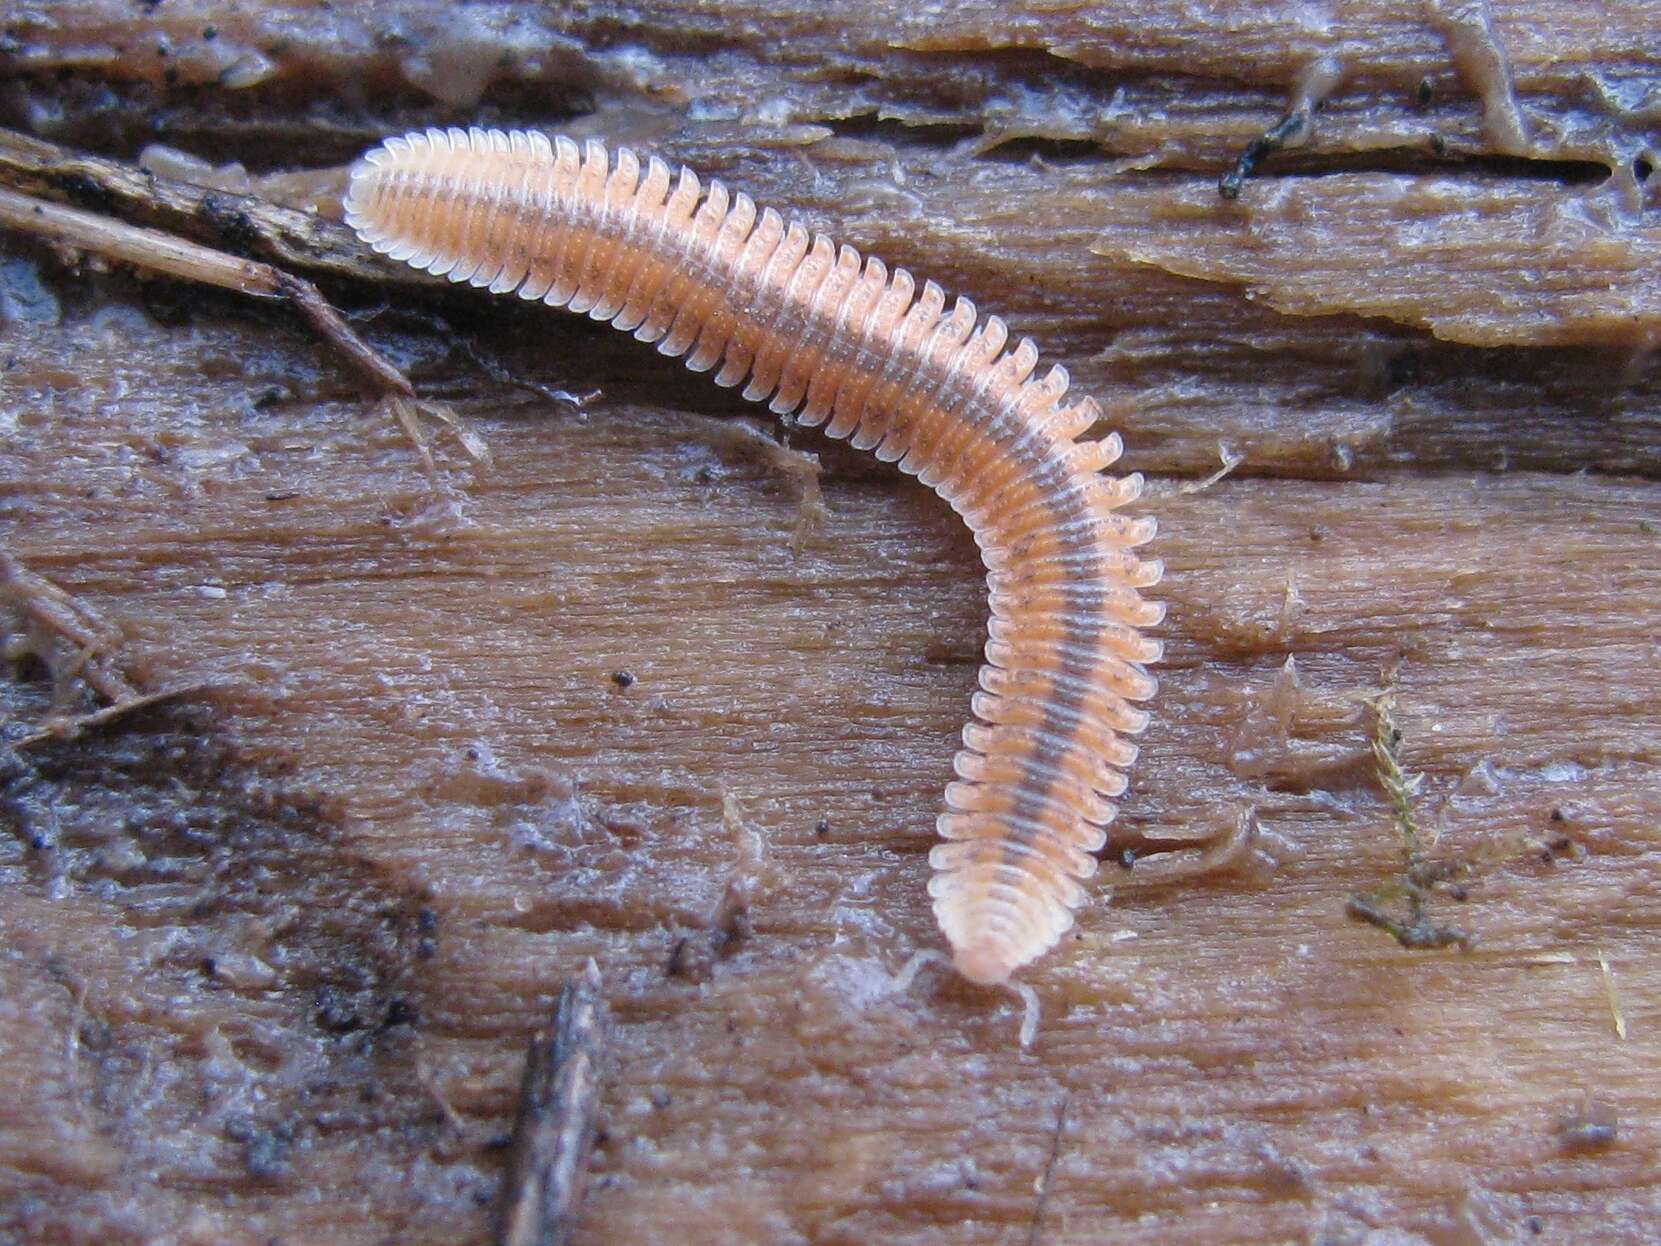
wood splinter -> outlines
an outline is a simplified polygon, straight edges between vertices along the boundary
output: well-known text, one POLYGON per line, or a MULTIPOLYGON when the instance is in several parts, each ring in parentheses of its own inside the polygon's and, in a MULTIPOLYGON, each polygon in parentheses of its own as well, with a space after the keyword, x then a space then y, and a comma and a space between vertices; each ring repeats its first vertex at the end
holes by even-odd
POLYGON ((563 987, 550 1024, 533 1039, 529 1048, 495 1239, 497 1246, 557 1246, 568 1241, 574 1230, 594 1137, 608 1015, 597 965, 590 959, 581 975, 563 987))

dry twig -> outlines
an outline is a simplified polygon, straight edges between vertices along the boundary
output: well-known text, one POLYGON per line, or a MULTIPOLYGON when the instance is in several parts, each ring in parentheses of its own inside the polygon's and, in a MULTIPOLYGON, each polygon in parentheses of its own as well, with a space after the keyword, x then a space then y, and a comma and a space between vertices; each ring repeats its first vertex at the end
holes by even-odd
POLYGON ((240 258, 178 237, 0 188, 0 226, 37 235, 47 240, 183 279, 258 297, 281 299, 295 308, 317 334, 329 343, 378 394, 414 398, 415 391, 408 379, 358 337, 311 283, 258 261, 240 258))
POLYGON ((447 282, 379 257, 340 222, 250 196, 202 186, 149 172, 135 165, 76 152, 10 130, 0 129, 0 186, 32 197, 67 201, 107 217, 193 239, 217 251, 256 256, 284 270, 357 279, 377 285, 444 287, 447 282))
POLYGON ((1217 446, 1220 465, 1218 469, 1199 481, 1185 482, 1177 486, 1177 492, 1184 494, 1194 494, 1206 491, 1228 476, 1246 460, 1244 453, 1236 452, 1225 442, 1219 440, 1217 446))
POLYGON ((54 680, 53 707, 39 729, 10 741, 13 747, 23 747, 54 739, 74 739, 86 731, 106 724, 143 708, 199 691, 210 685, 200 682, 142 694, 118 668, 112 657, 122 640, 120 632, 68 592, 20 563, 7 551, 0 548, 0 600, 9 603, 19 614, 25 633, 9 658, 31 652, 46 665, 54 680), (70 712, 71 689, 77 680, 95 695, 111 703, 95 711, 70 712))
POLYGON ((47 666, 54 679, 54 702, 62 709, 69 685, 77 678, 95 693, 116 704, 139 694, 109 659, 121 640, 121 633, 67 591, 24 566, 8 551, 0 548, 0 600, 8 603, 18 612, 24 628, 23 651, 34 654, 47 666), (72 656, 62 657, 66 648, 72 656))
POLYGON ((589 1156, 593 1143, 607 1022, 607 1008, 600 994, 601 982, 596 964, 590 959, 581 975, 562 990, 550 1027, 531 1041, 496 1233, 497 1246, 556 1246, 569 1240, 575 1224, 589 1156))
MULTIPOLYGON (((349 230, 253 199, 170 181, 112 161, 81 157, 0 129, 0 227, 31 233, 52 242, 184 280, 287 303, 365 384, 414 445, 430 480, 436 480, 436 467, 417 416, 429 416, 451 431, 471 458, 488 463, 488 448, 443 405, 419 400, 409 379, 358 336, 311 282, 278 267, 155 229, 34 197, 38 194, 62 194, 115 211, 199 233, 204 220, 220 235, 220 244, 242 250, 254 245, 316 269, 341 270, 340 262, 328 263, 330 255, 352 257, 362 249, 349 230), (309 244, 296 249, 295 240, 303 235, 309 244)), ((356 275, 385 280, 385 270, 371 265, 366 273, 355 260, 347 266, 356 275)))
POLYGON ((205 690, 213 685, 206 682, 196 682, 145 694, 134 694, 95 711, 72 715, 52 714, 41 728, 11 741, 13 747, 20 748, 52 740, 72 740, 89 730, 102 726, 147 707, 181 698, 205 690))
POLYGON ((1037 1182, 1037 1191, 1033 1214, 1029 1226, 1026 1246, 1037 1246, 1041 1230, 1043 1217, 1050 1190, 1053 1173, 1059 1158, 1070 1105, 1070 1091, 1061 1099, 1052 1136, 1050 1152, 1045 1166, 1037 1182))
POLYGON ((770 427, 758 421, 742 418, 700 417, 702 425, 715 441, 738 447, 755 456, 763 465, 785 477, 795 489, 797 496, 797 515, 791 539, 792 553, 799 555, 810 538, 830 517, 831 512, 825 502, 820 480, 823 467, 817 454, 790 446, 788 442, 789 422, 784 426, 785 440, 781 440, 770 427))

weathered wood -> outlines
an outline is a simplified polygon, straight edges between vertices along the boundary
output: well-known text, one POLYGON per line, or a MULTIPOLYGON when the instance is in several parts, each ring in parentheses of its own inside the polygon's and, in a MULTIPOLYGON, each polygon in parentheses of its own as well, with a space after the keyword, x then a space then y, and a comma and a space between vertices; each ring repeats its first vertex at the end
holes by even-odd
MULTIPOLYGON (((6 23, 10 110, 122 160, 151 138, 88 98, 155 103, 168 140, 267 169, 343 157, 373 130, 473 114, 548 125, 584 91, 596 110, 570 128, 652 143, 1005 312, 1109 406, 1160 517, 1170 657, 1113 852, 1075 936, 1029 976, 1046 1009, 1036 1045, 1021 1053, 1009 998, 927 973, 902 995, 888 976, 935 940, 923 861, 985 629, 975 549, 943 507, 897 472, 808 436, 827 516, 800 531, 802 461, 732 429, 730 397, 582 321, 381 287, 373 268, 322 276, 366 338, 490 443, 494 468, 447 458, 444 490, 287 320, 221 294, 61 267, 34 244, 0 238, 0 541, 122 635, 101 657, 139 688, 206 682, 211 692, 0 758, 0 1228, 30 1241, 487 1242, 527 1040, 589 957, 605 970, 617 1066, 578 1242, 1649 1243, 1661 1206, 1657 929, 1661 389, 1612 316, 1654 291, 1597 293, 1589 253, 1633 272, 1652 260, 1653 203, 1570 236, 1541 268, 1577 305, 1439 289, 1420 251, 1396 274, 1354 244, 1394 223, 1382 193, 1447 187, 1525 208, 1457 251, 1449 286, 1522 246, 1514 232, 1617 193, 1470 156, 1501 142, 1430 20, 1409 6, 1353 6, 1319 30, 1281 10, 953 8, 925 27, 900 14, 761 6, 439 10, 399 5, 241 9, 175 0, 161 6, 55 5, 80 52, 39 17, 6 23), (1363 698, 1394 689, 1402 765, 1427 777, 1416 813, 1459 879, 1429 888, 1428 918, 1472 932, 1472 950, 1409 951, 1344 909, 1404 876, 1363 698), (1215 184, 1243 143, 1272 123, 1312 58, 1367 41, 1303 149, 1272 155, 1227 206, 1215 184), (747 929, 693 973, 670 973, 674 947, 719 922, 738 879, 747 929), (1424 332, 1461 297, 1487 341, 1587 344, 1462 346, 1424 332), (1100 144, 1082 149, 953 142, 1020 130, 1100 144), (536 390, 603 391, 581 413, 536 390), (952 133, 858 121, 878 111, 952 133)), ((1516 5, 1492 8, 1538 157, 1630 163, 1655 126, 1632 85, 1654 70, 1652 6, 1516 5), (1626 109, 1603 129, 1586 74, 1626 109)), ((36 727, 52 705, 48 672, 28 659, 1 685, 10 735, 36 727)))
MULTIPOLYGON (((1567 437, 1588 467, 1655 474, 1660 373, 1646 361, 1656 333, 1657 115, 1648 91, 1661 66, 1656 5, 1500 4, 1486 22, 1513 73, 1510 85, 1492 83, 1449 46, 1449 19, 1413 6, 1369 2, 1314 24, 1300 5, 1222 8, 962 5, 917 19, 880 5, 827 20, 815 6, 638 7, 501 5, 453 16, 447 6, 281 5, 234 13, 209 0, 142 10, 116 0, 77 0, 6 24, 0 64, 29 71, 11 106, 19 120, 68 111, 54 131, 131 149, 157 137, 271 167, 273 150, 345 161, 388 129, 475 119, 542 124, 642 145, 730 179, 854 243, 998 303, 1072 365, 1076 382, 1108 394, 1134 384, 1146 466, 1201 471, 1222 432, 1261 469, 1312 471, 1391 464, 1550 468, 1567 437), (1264 172, 1354 173, 1325 190, 1257 181, 1225 211, 1214 196, 1217 173, 1295 97, 1311 66, 1334 58, 1347 68, 1306 145, 1264 172), (1184 273, 1242 283, 1287 310, 1395 317, 1465 344, 1589 344, 1599 352, 1471 352, 1376 322, 1346 328, 1285 319, 1227 290, 1193 286, 1184 273), (1484 99, 1522 92, 1530 160, 1490 161, 1484 99), (1381 227, 1373 193, 1400 198, 1401 228, 1381 227), (1430 174, 1408 190, 1369 168, 1430 174), (343 103, 319 120, 318 95, 343 103)), ((272 262, 310 251, 308 217, 292 215, 272 262)), ((203 235, 238 233, 235 198, 196 222, 203 235)), ((340 249, 340 269, 362 269, 362 249, 340 249)), ((1482 16, 1487 4, 1432 6, 1482 16)))

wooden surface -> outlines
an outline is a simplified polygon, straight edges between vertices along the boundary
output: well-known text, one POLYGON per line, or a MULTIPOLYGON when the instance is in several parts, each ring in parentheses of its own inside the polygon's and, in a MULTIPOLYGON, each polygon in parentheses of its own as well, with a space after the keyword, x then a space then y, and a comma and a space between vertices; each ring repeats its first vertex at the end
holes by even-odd
MULTIPOLYGON (((1657 335, 1656 6, 1496 5, 1199 7, 952 6, 928 20, 818 6, 268 6, 252 16, 206 0, 146 7, 78 0, 0 21, 0 122, 121 160, 165 141, 221 166, 224 185, 325 210, 338 176, 265 178, 340 162, 384 130, 475 118, 611 136, 686 160, 1004 314, 1107 406, 1160 518, 1169 661, 1097 896, 1069 941, 1027 975, 1045 1009, 1033 1050, 1016 1046, 1017 1005, 929 971, 901 993, 888 980, 914 951, 936 946, 924 859, 984 634, 984 585, 971 541, 926 490, 858 454, 800 433, 781 452, 761 416, 603 328, 340 267, 312 269, 362 333, 490 443, 493 468, 444 449, 436 488, 405 440, 281 309, 130 275, 0 237, 0 540, 120 633, 108 660, 142 691, 209 684, 206 691, 0 760, 0 1239, 33 1242, 487 1242, 528 1043, 564 983, 595 959, 615 1022, 580 1243, 1650 1243, 1661 1212, 1660 835, 1661 379, 1649 353, 1657 335), (1429 898, 1429 918, 1472 934, 1471 950, 1410 950, 1345 913, 1348 900, 1400 881, 1404 865, 1362 701, 1389 686, 1435 859, 1464 867, 1429 898), (1216 180, 1324 55, 1348 68, 1302 149, 1272 156, 1230 204, 1216 180), (825 516, 814 518, 796 452, 818 456, 825 516), (533 390, 602 391, 580 413, 533 390)), ((76 680, 39 623, 14 623, 7 738, 30 733, 76 680)), ((228 246, 223 217, 174 227, 228 246)))

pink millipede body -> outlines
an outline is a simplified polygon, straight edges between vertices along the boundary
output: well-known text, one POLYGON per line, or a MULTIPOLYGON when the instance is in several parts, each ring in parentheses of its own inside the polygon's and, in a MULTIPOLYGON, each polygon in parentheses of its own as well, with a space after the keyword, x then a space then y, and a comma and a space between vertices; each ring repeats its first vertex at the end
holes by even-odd
POLYGON ((1079 440, 1102 414, 1088 396, 1065 402, 1068 378, 1059 365, 1036 377, 1037 349, 1026 339, 1008 349, 1006 325, 942 291, 756 206, 748 196, 628 152, 531 133, 451 129, 389 139, 354 167, 346 208, 348 222, 377 250, 433 273, 604 319, 756 400, 900 466, 936 490, 971 527, 988 569, 991 638, 938 827, 930 892, 957 969, 975 983, 998 984, 1048 949, 1070 928, 1137 749, 1126 738, 1143 730, 1155 682, 1143 668, 1160 656, 1160 645, 1139 633, 1164 613, 1138 593, 1160 580, 1161 566, 1132 552, 1153 536, 1154 522, 1117 513, 1140 494, 1141 479, 1101 474, 1119 456, 1119 439, 1079 440))

